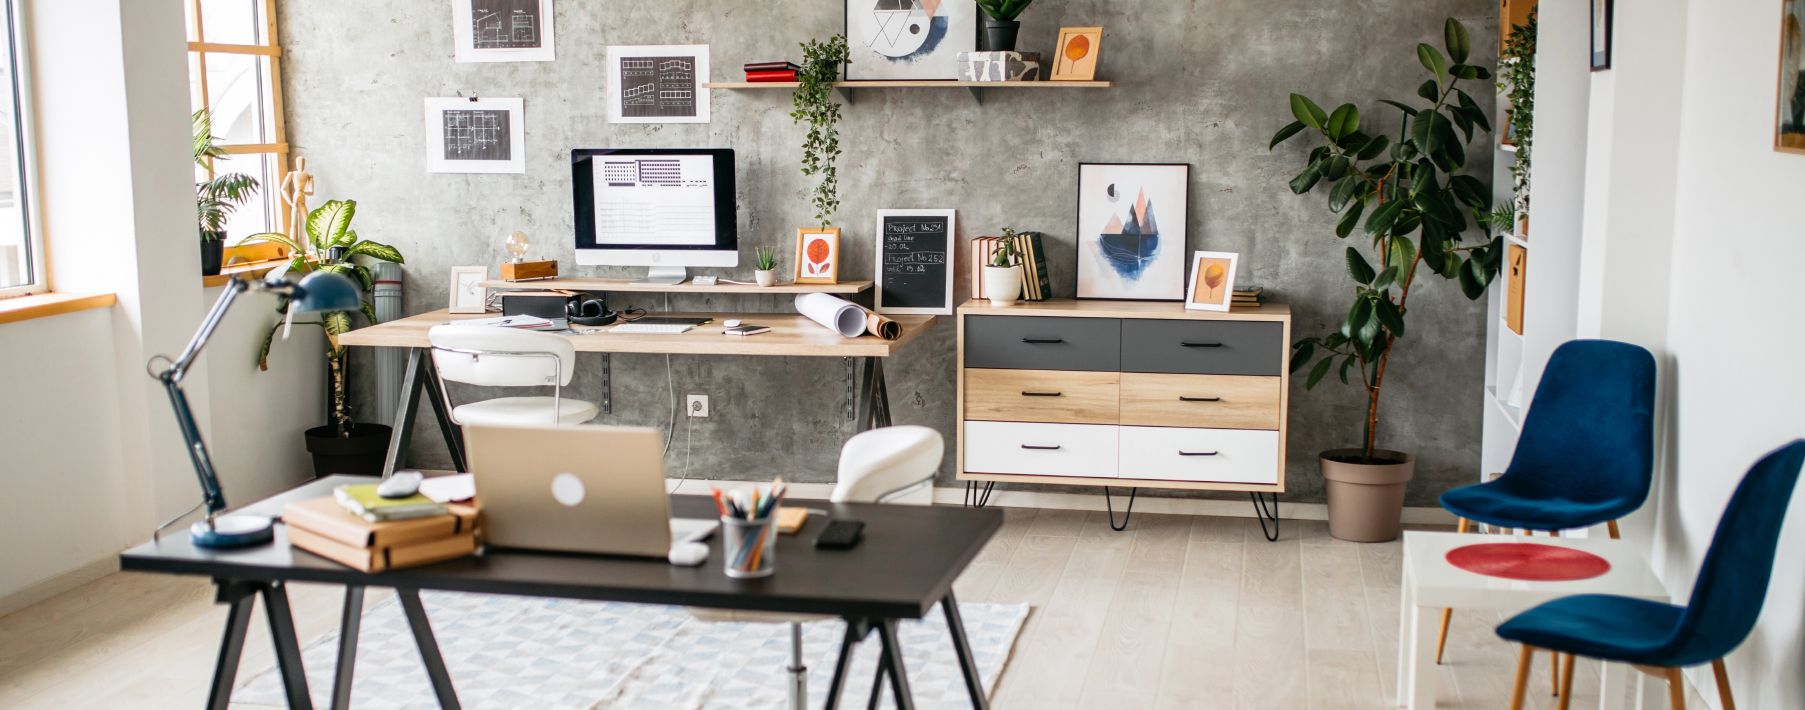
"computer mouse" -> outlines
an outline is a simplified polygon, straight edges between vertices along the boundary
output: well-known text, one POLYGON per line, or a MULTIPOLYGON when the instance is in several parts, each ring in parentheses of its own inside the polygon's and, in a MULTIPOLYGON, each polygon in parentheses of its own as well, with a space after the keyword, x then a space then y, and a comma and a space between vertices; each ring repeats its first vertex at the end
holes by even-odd
POLYGON ((381 498, 390 499, 406 498, 416 494, 424 477, 419 471, 398 471, 378 485, 377 493, 381 498))
POLYGON ((728 319, 723 322, 724 327, 730 328, 740 326, 742 322, 738 319, 728 319))
POLYGON ((672 545, 667 558, 670 563, 674 565, 690 567, 697 566, 705 562, 709 555, 709 547, 705 544, 697 542, 681 542, 672 545))

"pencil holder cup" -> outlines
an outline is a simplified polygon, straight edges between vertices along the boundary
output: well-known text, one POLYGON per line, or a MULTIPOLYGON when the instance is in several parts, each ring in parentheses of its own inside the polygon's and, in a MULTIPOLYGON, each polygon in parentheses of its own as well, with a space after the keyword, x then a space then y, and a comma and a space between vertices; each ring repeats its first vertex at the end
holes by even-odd
POLYGON ((724 571, 731 578, 757 578, 769 576, 775 572, 775 544, 777 533, 774 516, 755 520, 747 520, 729 516, 721 517, 724 555, 723 559, 724 571))

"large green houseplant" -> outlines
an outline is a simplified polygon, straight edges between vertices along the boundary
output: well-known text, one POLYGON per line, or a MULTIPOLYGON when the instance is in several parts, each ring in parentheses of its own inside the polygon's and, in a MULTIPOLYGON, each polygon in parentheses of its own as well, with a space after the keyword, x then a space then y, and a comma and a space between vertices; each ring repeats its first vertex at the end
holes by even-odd
POLYGON ((1291 370, 1308 369, 1304 387, 1313 389, 1333 370, 1343 383, 1359 383, 1367 398, 1361 447, 1323 452, 1321 462, 1329 490, 1331 533, 1349 540, 1386 540, 1396 537, 1405 484, 1413 474, 1413 455, 1377 448, 1381 395, 1394 347, 1405 337, 1409 298, 1420 277, 1431 275, 1456 282, 1467 299, 1479 299, 1499 269, 1503 248, 1500 239, 1489 238, 1483 226, 1491 207, 1490 189, 1482 179, 1462 172, 1476 131, 1490 132, 1490 122, 1478 102, 1461 87, 1463 81, 1486 81, 1491 75, 1484 67, 1468 64, 1470 42, 1466 28, 1450 17, 1443 26, 1446 55, 1429 44, 1418 44, 1415 53, 1429 76, 1417 89, 1417 104, 1380 100, 1401 112, 1396 138, 1365 129, 1359 107, 1347 102, 1328 112, 1303 94, 1290 94, 1290 108, 1296 120, 1275 133, 1269 149, 1301 133, 1315 144, 1289 187, 1296 195, 1325 187, 1329 210, 1340 215, 1333 233, 1342 241, 1352 300, 1336 331, 1295 342, 1291 370), (1479 232, 1474 244, 1463 241, 1471 228, 1479 232))
MULTIPOLYGON (((250 200, 260 188, 259 182, 251 176, 243 173, 224 173, 196 183, 197 220, 201 247, 201 267, 203 275, 217 275, 221 270, 227 223, 237 208, 250 200)), ((211 116, 205 108, 192 113, 192 153, 196 167, 212 170, 212 161, 229 157, 212 133, 211 116)))
MULTIPOLYGON (((356 422, 348 391, 348 349, 339 343, 339 337, 353 329, 358 314, 372 325, 378 321, 369 297, 375 281, 366 261, 405 262, 402 254, 394 247, 360 238, 351 225, 358 204, 352 200, 333 200, 310 212, 305 221, 306 241, 279 233, 263 233, 247 237, 245 243, 268 242, 283 245, 294 254, 288 268, 291 273, 303 274, 318 270, 342 274, 357 283, 366 296, 358 313, 340 311, 318 314, 318 318, 293 323, 322 327, 327 340, 326 355, 329 378, 329 423, 306 431, 309 451, 314 454, 316 473, 379 473, 390 432, 387 425, 356 422)), ((260 370, 267 370, 274 337, 287 324, 289 304, 285 298, 278 306, 278 318, 263 339, 258 356, 260 370)))

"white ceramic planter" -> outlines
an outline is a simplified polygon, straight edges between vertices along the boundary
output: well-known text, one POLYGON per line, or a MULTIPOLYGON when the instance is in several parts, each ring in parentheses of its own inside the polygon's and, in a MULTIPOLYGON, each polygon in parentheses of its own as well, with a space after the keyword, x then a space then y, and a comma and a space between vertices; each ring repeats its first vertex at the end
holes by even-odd
POLYGON ((776 281, 776 275, 775 270, 755 270, 755 280, 758 286, 763 287, 770 287, 774 285, 776 281))
POLYGON ((1014 305, 1020 297, 1022 286, 1022 267, 1018 265, 1006 267, 984 266, 985 292, 992 306, 1001 307, 1014 305))

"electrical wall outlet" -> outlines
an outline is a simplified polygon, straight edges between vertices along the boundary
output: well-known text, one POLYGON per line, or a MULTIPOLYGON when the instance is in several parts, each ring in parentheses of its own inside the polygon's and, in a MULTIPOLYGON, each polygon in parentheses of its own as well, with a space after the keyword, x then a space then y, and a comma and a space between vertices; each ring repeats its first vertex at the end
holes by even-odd
POLYGON ((687 397, 686 411, 688 416, 704 418, 708 417, 710 408, 708 396, 703 394, 689 394, 687 397))

